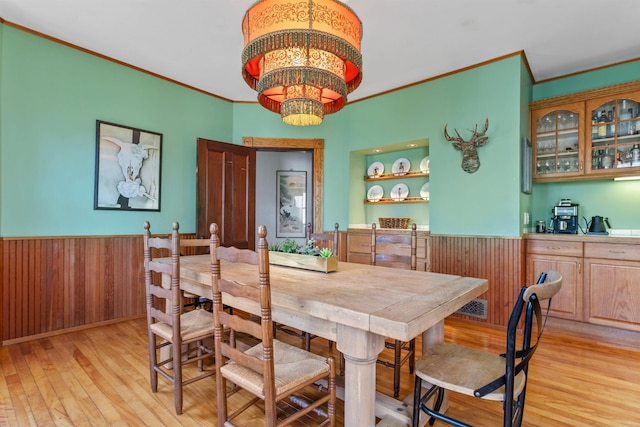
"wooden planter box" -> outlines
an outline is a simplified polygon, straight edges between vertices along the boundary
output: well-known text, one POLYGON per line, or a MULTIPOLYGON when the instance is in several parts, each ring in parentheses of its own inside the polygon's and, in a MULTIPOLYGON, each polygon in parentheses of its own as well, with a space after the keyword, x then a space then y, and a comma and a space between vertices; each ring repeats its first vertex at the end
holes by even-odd
POLYGON ((269 254, 269 263, 271 264, 290 267, 325 272, 326 273, 338 270, 338 256, 332 256, 328 258, 299 254, 270 251, 269 254))

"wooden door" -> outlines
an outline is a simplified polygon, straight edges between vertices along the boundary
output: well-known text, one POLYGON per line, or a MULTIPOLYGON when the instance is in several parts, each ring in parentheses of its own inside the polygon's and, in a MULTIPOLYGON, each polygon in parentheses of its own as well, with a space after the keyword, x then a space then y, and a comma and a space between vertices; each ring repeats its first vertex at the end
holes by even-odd
POLYGON ((218 223, 222 246, 234 246, 245 249, 255 249, 255 188, 256 166, 256 150, 253 148, 198 138, 197 143, 197 198, 196 229, 197 237, 209 237, 209 224, 213 222, 218 223))

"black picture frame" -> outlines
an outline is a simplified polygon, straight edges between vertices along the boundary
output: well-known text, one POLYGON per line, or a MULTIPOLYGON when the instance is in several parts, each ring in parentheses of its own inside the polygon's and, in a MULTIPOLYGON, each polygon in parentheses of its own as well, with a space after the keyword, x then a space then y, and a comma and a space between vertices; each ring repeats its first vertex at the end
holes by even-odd
POLYGON ((95 169, 94 209, 145 211, 160 211, 162 151, 162 143, 163 135, 160 133, 103 121, 96 119, 96 146, 95 169))

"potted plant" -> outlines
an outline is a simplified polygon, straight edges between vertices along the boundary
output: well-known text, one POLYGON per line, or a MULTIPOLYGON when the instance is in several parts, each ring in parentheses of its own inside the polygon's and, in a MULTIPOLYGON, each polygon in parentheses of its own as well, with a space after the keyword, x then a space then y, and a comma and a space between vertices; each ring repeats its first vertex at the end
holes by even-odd
POLYGON ((314 239, 310 239, 304 246, 298 244, 294 239, 287 239, 279 243, 270 245, 269 250, 270 250, 269 259, 270 264, 326 272, 337 271, 338 263, 338 257, 334 256, 331 250, 327 248, 319 249, 315 244, 314 239))

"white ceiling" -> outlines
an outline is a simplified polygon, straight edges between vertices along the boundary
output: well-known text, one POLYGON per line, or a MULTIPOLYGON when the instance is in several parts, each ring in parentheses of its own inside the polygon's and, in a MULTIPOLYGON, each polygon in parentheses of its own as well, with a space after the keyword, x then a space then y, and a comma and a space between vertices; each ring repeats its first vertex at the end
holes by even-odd
MULTIPOLYGON (((357 13, 363 23, 363 80, 359 88, 349 95, 349 101, 366 97, 519 51, 524 51, 535 80, 539 81, 640 57, 640 0, 346 0, 347 4, 357 13)), ((256 101, 256 95, 241 78, 240 55, 243 47, 241 23, 244 13, 255 0, 0 0, 0 18, 35 31, 234 101, 256 101)))

